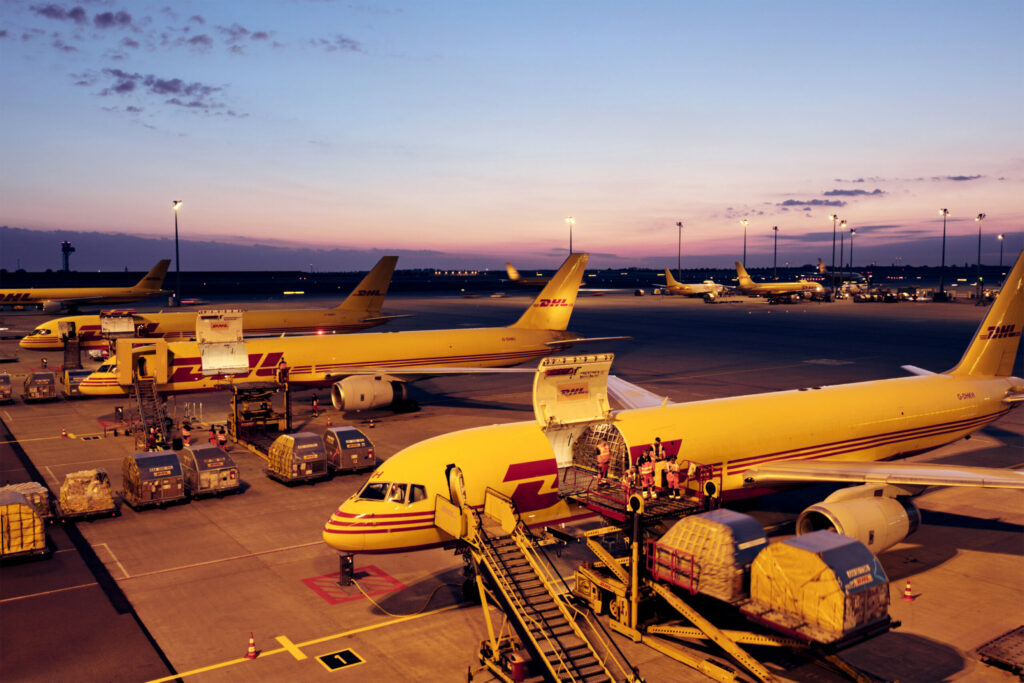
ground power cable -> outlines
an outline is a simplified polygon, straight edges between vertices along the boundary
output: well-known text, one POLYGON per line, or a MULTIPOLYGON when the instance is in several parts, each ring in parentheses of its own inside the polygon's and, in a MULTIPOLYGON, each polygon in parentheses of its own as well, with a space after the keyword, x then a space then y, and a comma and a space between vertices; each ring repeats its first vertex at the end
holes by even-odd
POLYGON ((386 614, 393 617, 403 617, 412 616, 423 613, 427 608, 437 591, 446 586, 462 589, 460 584, 447 583, 443 583, 437 586, 430 594, 421 608, 410 613, 404 614, 393 613, 385 608, 376 601, 363 589, 358 580, 353 579, 353 582, 359 590, 369 601, 386 614))

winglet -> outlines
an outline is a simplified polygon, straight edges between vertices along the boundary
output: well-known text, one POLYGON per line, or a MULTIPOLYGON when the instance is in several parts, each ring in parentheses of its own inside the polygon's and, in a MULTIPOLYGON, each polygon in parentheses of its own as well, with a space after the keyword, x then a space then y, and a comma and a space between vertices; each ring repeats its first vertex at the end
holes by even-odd
POLYGON ((381 309, 399 256, 383 256, 374 267, 359 283, 343 302, 337 306, 335 310, 349 310, 364 311, 368 313, 379 313, 381 309))
POLYGON ((1024 323, 1024 250, 1019 255, 1000 292, 994 301, 959 363, 947 373, 955 375, 1009 377, 1013 372, 1024 323))

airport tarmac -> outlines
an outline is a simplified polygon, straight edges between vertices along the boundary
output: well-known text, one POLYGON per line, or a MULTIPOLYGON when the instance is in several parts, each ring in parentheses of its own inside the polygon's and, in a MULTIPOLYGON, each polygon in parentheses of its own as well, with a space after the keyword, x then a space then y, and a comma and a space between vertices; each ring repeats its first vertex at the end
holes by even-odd
MULTIPOLYGON (((127 646, 123 636, 97 632, 87 643, 68 637, 52 595, 38 596, 59 557, 2 568, 0 577, 19 575, 17 586, 6 580, 2 601, 53 625, 49 647, 18 648, 19 626, 6 614, 0 636, 5 680, 43 680, 105 657, 128 657, 134 649, 150 663, 141 675, 122 663, 124 674, 103 680, 342 680, 345 676, 376 681, 465 680, 486 633, 481 608, 461 602, 462 565, 452 551, 432 550, 406 555, 359 556, 355 562, 360 581, 375 603, 354 588, 342 589, 332 581, 338 570, 336 555, 319 539, 323 524, 339 503, 360 487, 368 475, 345 475, 314 485, 287 487, 264 477, 259 457, 237 447, 231 451, 247 487, 243 494, 136 512, 123 505, 123 516, 75 525, 135 613, 143 636, 127 646), (332 671, 316 657, 349 650, 362 662, 332 671), (251 631, 261 656, 244 659, 251 631), (159 673, 163 656, 174 672, 159 673)), ((633 341, 581 348, 578 352, 614 351, 613 372, 677 402, 899 376, 903 363, 940 371, 955 364, 987 309, 964 304, 854 304, 848 301, 774 306, 750 299, 716 306, 678 297, 580 296, 570 329, 588 336, 632 335, 633 341)), ((1014 680, 1013 675, 981 663, 974 649, 1024 623, 1024 501, 1019 492, 936 488, 918 497, 925 521, 919 532, 879 557, 891 581, 891 616, 903 624, 893 632, 843 652, 848 661, 876 676, 905 681, 962 680, 1014 680), (901 601, 908 579, 916 600, 901 601)), ((317 430, 342 421, 367 430, 383 459, 419 440, 453 430, 493 423, 532 419, 530 375, 440 378, 415 385, 410 392, 422 410, 400 415, 376 413, 372 429, 363 415, 309 414, 310 389, 298 393, 295 424, 317 430)), ((53 492, 68 471, 104 467, 119 489, 122 457, 135 451, 133 439, 103 434, 100 420, 109 420, 124 398, 0 406, 0 417, 53 492)), ((513 322, 532 299, 533 292, 499 299, 397 297, 387 300, 386 311, 414 315, 377 329, 394 330, 500 325, 513 322)), ((1024 411, 1015 411, 971 438, 921 456, 919 460, 1017 468, 1024 462, 1024 411)), ((646 648, 616 639, 647 681, 705 680, 701 675, 646 648)), ((225 421, 227 396, 205 394, 172 398, 168 405, 180 418, 189 403, 208 423, 225 421)), ((756 650, 782 680, 841 680, 818 667, 756 650)), ((60 363, 59 354, 21 351, 19 360, 0 367, 19 378, 47 356, 51 368, 60 363)), ((11 331, 29 330, 45 317, 19 314, 0 317, 11 331)), ((587 554, 574 546, 558 562, 564 568, 587 554)), ((86 590, 69 583, 63 596, 86 590)), ((12 351, 16 341, 4 341, 2 351, 12 351)), ((36 629, 33 643, 47 636, 36 629)))

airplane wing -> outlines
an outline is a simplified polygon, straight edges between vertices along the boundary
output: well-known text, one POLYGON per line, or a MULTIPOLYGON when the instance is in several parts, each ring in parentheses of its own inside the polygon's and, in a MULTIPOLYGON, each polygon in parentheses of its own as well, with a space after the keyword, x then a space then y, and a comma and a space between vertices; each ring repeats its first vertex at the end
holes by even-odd
POLYGON ((535 373, 536 369, 531 367, 493 368, 448 366, 412 366, 390 367, 376 367, 367 366, 347 369, 342 373, 330 377, 334 379, 358 375, 382 375, 392 380, 401 381, 410 381, 415 378, 426 376, 472 374, 535 373))
POLYGON ((632 339, 632 337, 626 336, 611 336, 607 337, 578 338, 545 342, 544 345, 554 347, 571 346, 581 344, 622 341, 627 341, 632 339))
POLYGON ((653 407, 674 403, 665 396, 660 396, 641 387, 624 380, 615 375, 609 375, 607 381, 607 391, 613 398, 625 408, 630 409, 653 407))
POLYGON ((394 314, 392 315, 380 315, 361 318, 359 322, 386 322, 388 321, 402 318, 413 317, 413 314, 394 314))
POLYGON ((902 485, 966 486, 992 488, 1024 489, 1024 471, 994 468, 930 464, 925 463, 800 461, 757 466, 751 468, 744 473, 746 484, 755 484, 791 482, 848 482, 902 485))
POLYGON ((933 372, 916 366, 910 365, 902 365, 901 368, 906 371, 913 375, 927 375, 936 374, 933 372))

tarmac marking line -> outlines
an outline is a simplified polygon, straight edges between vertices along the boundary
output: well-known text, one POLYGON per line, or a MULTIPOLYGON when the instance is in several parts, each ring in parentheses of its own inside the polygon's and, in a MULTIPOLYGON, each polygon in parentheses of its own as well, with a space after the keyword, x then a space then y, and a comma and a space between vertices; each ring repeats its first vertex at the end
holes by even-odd
POLYGON ((119 581, 144 577, 194 568, 243 559, 247 559, 269 554, 285 551, 299 549, 321 544, 321 540, 312 542, 263 551, 196 563, 175 567, 147 572, 125 577, 124 579, 116 579, 119 581))
POLYGON ((74 590, 98 585, 97 581, 92 583, 83 584, 30 594, 1 599, 0 600, 0 604, 19 600, 32 598, 74 590))
MULTIPOLYGON (((434 615, 460 607, 460 604, 454 604, 428 612, 406 616, 336 634, 307 641, 294 645, 297 649, 385 627, 406 621, 434 615)), ((291 652, 288 648, 282 647, 277 649, 260 653, 256 659, 252 660, 243 657, 183 672, 152 680, 146 683, 164 683, 241 663, 256 661, 260 659, 285 652, 291 652)))
POLYGON ((104 547, 117 567, 120 569, 124 576, 123 578, 131 578, 131 576, 116 556, 113 551, 106 542, 101 543, 95 543, 94 548, 104 547))
POLYGON ((290 639, 282 635, 280 636, 276 636, 276 640, 297 660, 304 660, 308 658, 290 639))

